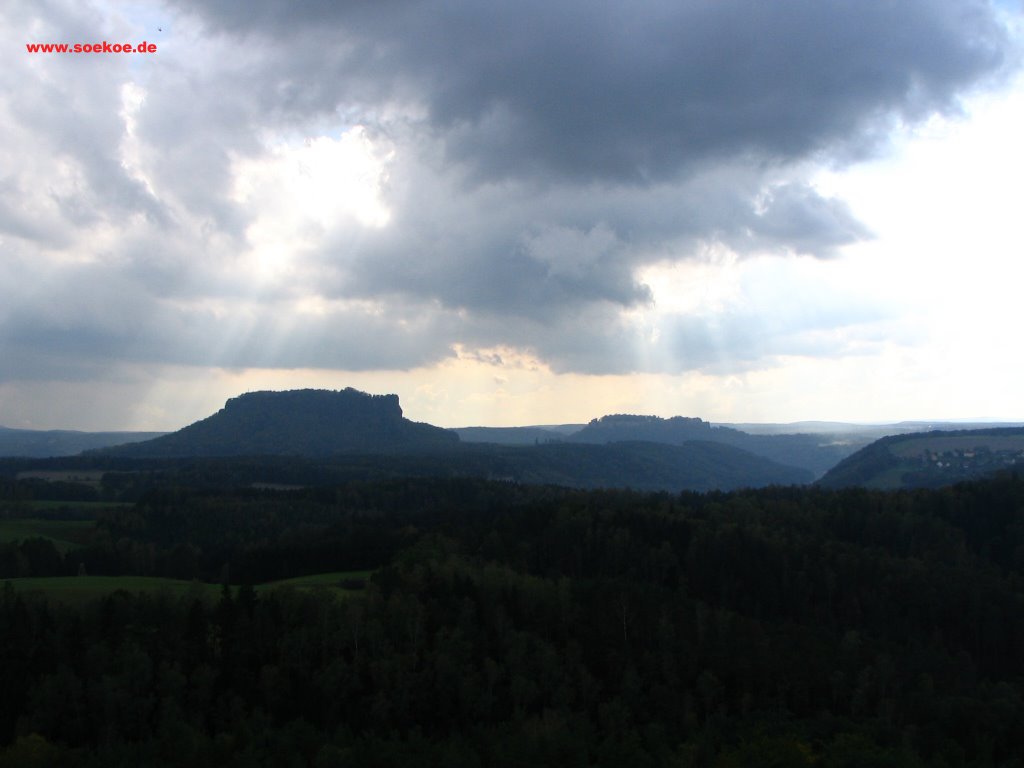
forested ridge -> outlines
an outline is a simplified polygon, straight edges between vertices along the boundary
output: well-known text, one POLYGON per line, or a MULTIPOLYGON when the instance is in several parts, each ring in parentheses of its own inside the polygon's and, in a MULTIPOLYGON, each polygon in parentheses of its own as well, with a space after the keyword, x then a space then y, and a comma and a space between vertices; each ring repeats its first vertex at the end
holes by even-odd
POLYGON ((773 434, 751 434, 741 430, 724 426, 714 426, 699 418, 677 416, 669 418, 623 414, 616 414, 594 419, 581 429, 565 437, 567 441, 583 443, 605 443, 623 441, 645 441, 678 445, 693 441, 710 442, 732 446, 785 465, 802 468, 819 477, 853 452, 854 448, 845 441, 835 442, 819 434, 795 433, 773 434))
MULTIPOLYGON (((16 477, 25 491, 32 475, 89 471, 103 477, 101 487, 76 489, 80 496, 85 491, 94 499, 123 500, 124 488, 177 483, 216 488, 274 484, 317 486, 355 481, 373 481, 411 477, 466 478, 481 477, 535 484, 551 484, 587 488, 631 488, 650 491, 715 490, 808 482, 814 478, 810 471, 783 465, 734 447, 712 442, 691 442, 680 446, 643 442, 621 442, 607 445, 570 444, 508 445, 454 443, 444 448, 420 451, 357 452, 326 457, 244 454, 236 456, 204 457, 130 458, 94 454, 46 459, 0 458, 0 477, 16 477)), ((53 481, 37 482, 32 494, 38 498, 53 498, 53 481)))
POLYGON ((152 487, 132 505, 100 510, 90 541, 62 553, 45 538, 1 544, 5 585, 0 602, 1 669, 0 765, 404 765, 624 765, 1019 766, 1024 745, 1024 479, 1009 474, 937 490, 890 492, 787 487, 707 494, 579 490, 468 479, 392 479, 284 491, 181 485, 152 487), (73 606, 19 591, 14 576, 82 573, 174 576, 226 583, 219 600, 125 591, 73 606), (354 595, 325 590, 256 592, 251 585, 305 573, 373 569, 367 588, 354 595))

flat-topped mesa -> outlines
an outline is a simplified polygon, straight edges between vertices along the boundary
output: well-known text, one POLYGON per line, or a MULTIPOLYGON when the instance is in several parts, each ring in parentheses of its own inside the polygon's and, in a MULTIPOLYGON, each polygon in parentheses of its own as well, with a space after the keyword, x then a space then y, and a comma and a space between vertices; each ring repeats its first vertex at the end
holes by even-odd
POLYGON ((311 409, 325 409, 333 413, 362 411, 376 414, 383 418, 401 419, 403 414, 398 395, 394 394, 379 395, 369 394, 350 387, 343 390, 307 389, 283 391, 260 391, 250 392, 228 399, 219 413, 275 408, 292 409, 299 411, 311 409))
POLYGON ((656 416, 623 414, 613 414, 592 420, 586 427, 571 436, 572 442, 589 442, 598 443, 628 441, 647 441, 676 443, 693 440, 710 439, 711 425, 700 418, 676 416, 667 419, 656 416))
POLYGON ((371 395, 348 387, 341 391, 307 389, 280 392, 268 391, 251 392, 229 399, 221 410, 174 433, 152 440, 110 449, 104 452, 120 455, 162 457, 199 456, 284 455, 320 456, 344 453, 367 453, 440 447, 458 442, 458 436, 451 431, 405 419, 396 394, 371 395))

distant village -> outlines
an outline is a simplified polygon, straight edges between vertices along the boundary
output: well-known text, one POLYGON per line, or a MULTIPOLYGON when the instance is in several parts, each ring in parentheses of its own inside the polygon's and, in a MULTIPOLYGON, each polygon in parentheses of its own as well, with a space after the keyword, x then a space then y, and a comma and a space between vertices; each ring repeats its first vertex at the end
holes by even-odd
POLYGON ((928 469, 950 472, 966 471, 972 474, 976 471, 985 472, 1024 463, 1024 448, 1005 448, 993 449, 987 446, 978 446, 970 449, 955 448, 941 452, 925 449, 920 457, 921 464, 928 469))

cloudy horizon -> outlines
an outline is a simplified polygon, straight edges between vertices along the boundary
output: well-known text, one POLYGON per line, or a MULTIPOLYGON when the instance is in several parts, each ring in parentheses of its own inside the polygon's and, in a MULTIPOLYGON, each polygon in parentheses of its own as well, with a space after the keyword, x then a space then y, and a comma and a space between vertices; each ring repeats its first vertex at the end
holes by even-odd
POLYGON ((1024 237, 1017 222, 1024 125, 1021 4, 975 0, 827 0, 520 3, 512 6, 444 0, 333 3, 48 0, 6 4, 0 12, 9 61, 1 74, 0 255, 0 426, 36 428, 173 430, 213 412, 230 396, 258 389, 345 388, 400 395, 406 416, 444 426, 572 423, 615 412, 698 416, 716 422, 862 421, 977 418, 1023 419, 1024 365, 1013 352, 1024 237), (150 54, 30 54, 26 43, 147 40, 158 47, 150 54))

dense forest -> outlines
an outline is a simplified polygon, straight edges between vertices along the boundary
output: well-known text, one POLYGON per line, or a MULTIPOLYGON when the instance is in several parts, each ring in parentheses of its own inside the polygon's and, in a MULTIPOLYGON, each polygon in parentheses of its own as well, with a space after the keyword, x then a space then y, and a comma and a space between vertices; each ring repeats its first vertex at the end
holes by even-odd
MULTIPOLYGON (((810 471, 780 464, 736 447, 710 442, 690 442, 680 446, 645 442, 620 442, 606 445, 553 443, 535 445, 455 444, 442 449, 344 453, 328 456, 239 454, 235 456, 136 458, 89 452, 80 456, 38 459, 0 457, 0 476, 22 477, 89 471, 103 477, 103 487, 96 487, 98 498, 123 499, 126 484, 135 487, 155 482, 224 487, 258 484, 316 485, 410 477, 467 478, 480 477, 534 484, 549 484, 585 488, 630 488, 649 491, 716 490, 810 482, 814 477, 810 471)), ((39 489, 48 499, 51 485, 39 489)))
MULTIPOLYGON (((0 765, 432 766, 621 765, 1020 766, 1024 747, 1024 479, 1008 474, 942 489, 893 492, 785 487, 700 495, 569 489, 462 478, 379 479, 286 490, 188 482, 186 474, 142 489, 134 476, 135 502, 93 509, 94 525, 79 546, 61 548, 43 536, 0 543, 0 642, 1 648, 0 765), (23 578, 84 575, 163 576, 224 584, 218 598, 126 589, 72 604, 17 587, 23 578), (314 572, 372 571, 362 590, 257 590, 261 583, 314 572)), ((0 482, 6 518, 83 516, 73 502, 32 508, 23 481, 0 482)))

